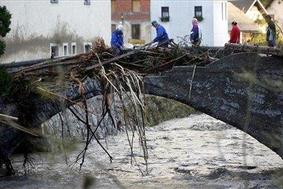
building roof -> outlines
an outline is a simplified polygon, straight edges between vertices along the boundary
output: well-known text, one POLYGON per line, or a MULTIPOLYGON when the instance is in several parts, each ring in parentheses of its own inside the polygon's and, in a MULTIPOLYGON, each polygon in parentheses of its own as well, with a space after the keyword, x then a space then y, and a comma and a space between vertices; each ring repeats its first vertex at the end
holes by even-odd
POLYGON ((256 5, 259 10, 264 14, 267 14, 267 12, 265 8, 261 2, 259 1, 261 0, 234 0, 230 2, 234 3, 233 4, 245 13, 247 13, 252 6, 256 5))
POLYGON ((239 9, 239 8, 234 5, 234 3, 228 2, 228 13, 229 31, 230 31, 232 27, 231 24, 234 20, 235 21, 238 23, 238 27, 239 26, 241 31, 250 32, 259 32, 259 26, 252 20, 247 16, 246 16, 244 12, 239 9))
POLYGON ((250 7, 254 4, 255 0, 234 0, 236 1, 231 1, 233 4, 245 13, 249 10, 250 7))

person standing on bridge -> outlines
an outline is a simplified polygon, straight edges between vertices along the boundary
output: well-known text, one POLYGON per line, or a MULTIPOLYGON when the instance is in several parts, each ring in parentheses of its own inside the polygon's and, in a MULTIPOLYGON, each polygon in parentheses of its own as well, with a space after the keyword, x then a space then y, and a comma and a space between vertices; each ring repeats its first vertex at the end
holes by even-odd
POLYGON ((201 34, 200 28, 198 22, 199 21, 195 18, 193 18, 192 22, 192 26, 193 26, 191 30, 190 37, 190 41, 193 47, 194 46, 200 46, 201 42, 202 35, 201 34))
POLYGON ((154 21, 153 20, 152 25, 156 30, 156 35, 155 39, 150 43, 153 43, 158 42, 158 46, 161 47, 168 47, 169 43, 169 39, 166 29, 156 21, 154 21))
POLYGON ((230 38, 229 43, 234 43, 239 44, 240 42, 240 28, 238 26, 236 21, 233 21, 232 24, 232 28, 230 34, 230 38))
POLYGON ((113 51, 114 54, 117 55, 121 55, 122 53, 123 48, 124 44, 123 30, 123 26, 120 24, 115 31, 113 31, 111 39, 111 47, 113 51))
POLYGON ((269 15, 267 15, 266 18, 267 23, 268 23, 266 35, 266 40, 268 44, 269 47, 275 47, 276 45, 276 28, 275 24, 272 20, 271 16, 269 15))

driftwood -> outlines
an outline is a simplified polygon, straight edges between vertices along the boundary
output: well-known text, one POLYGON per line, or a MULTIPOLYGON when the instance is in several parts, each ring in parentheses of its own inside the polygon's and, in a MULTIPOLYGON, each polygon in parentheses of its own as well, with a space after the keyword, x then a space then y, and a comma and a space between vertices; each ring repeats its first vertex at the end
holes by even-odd
POLYGON ((41 136, 41 134, 33 129, 27 128, 21 125, 16 122, 18 119, 18 118, 10 116, 8 116, 1 114, 0 119, 0 124, 1 122, 0 126, 1 126, 5 125, 13 128, 23 132, 31 135, 37 137, 41 136))
POLYGON ((43 74, 46 75, 58 72, 57 67, 64 67, 64 71, 68 74, 72 70, 80 68, 84 71, 89 71, 97 69, 102 66, 117 63, 122 65, 127 68, 133 69, 138 72, 146 74, 158 71, 159 70, 169 69, 174 65, 180 65, 197 64, 202 63, 207 64, 228 55, 241 52, 252 52, 269 55, 277 55, 275 56, 283 55, 280 49, 263 46, 259 46, 235 44, 225 44, 225 48, 207 47, 196 47, 184 48, 172 44, 170 48, 156 48, 144 50, 143 49, 139 50, 138 49, 128 50, 124 54, 117 56, 111 55, 111 49, 104 49, 95 50, 89 53, 55 59, 32 61, 28 61, 15 63, 0 65, 0 67, 6 68, 8 72, 16 75, 17 76, 22 75, 29 76, 39 75, 43 74))
POLYGON ((6 119, 10 120, 17 121, 18 119, 19 118, 8 115, 4 114, 0 114, 0 119, 3 119, 8 120, 6 119))

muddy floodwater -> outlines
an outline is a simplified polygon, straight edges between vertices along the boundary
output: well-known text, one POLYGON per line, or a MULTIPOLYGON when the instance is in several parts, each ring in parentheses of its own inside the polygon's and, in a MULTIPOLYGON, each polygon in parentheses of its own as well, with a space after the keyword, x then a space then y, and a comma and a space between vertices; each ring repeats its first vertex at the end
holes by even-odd
POLYGON ((122 133, 117 136, 112 136, 101 142, 108 148, 114 159, 112 163, 109 163, 109 159, 99 146, 93 143, 88 151, 85 163, 80 172, 77 164, 72 164, 79 150, 69 153, 67 160, 64 155, 54 154, 34 154, 33 166, 25 176, 21 165, 21 158, 17 156, 14 160, 15 167, 18 171, 18 176, 6 178, 1 178, 0 184, 0 188, 23 189, 54 188, 62 189, 67 188, 88 188, 102 189, 107 188, 133 188, 142 189, 167 188, 171 189, 186 188, 208 188, 212 189, 241 188, 283 188, 283 160, 273 152, 248 135, 222 122, 203 114, 200 114, 181 119, 172 120, 146 130, 149 154, 149 174, 143 177, 139 170, 145 171, 142 155, 142 150, 138 145, 138 139, 135 145, 135 160, 131 166, 131 155, 128 144, 126 135, 122 133))

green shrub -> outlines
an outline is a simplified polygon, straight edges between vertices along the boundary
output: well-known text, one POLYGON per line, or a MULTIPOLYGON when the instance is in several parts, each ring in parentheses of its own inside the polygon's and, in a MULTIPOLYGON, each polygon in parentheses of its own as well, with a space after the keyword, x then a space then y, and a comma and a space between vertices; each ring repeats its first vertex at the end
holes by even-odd
POLYGON ((266 35, 262 33, 252 33, 251 36, 251 41, 250 39, 249 43, 252 44, 263 46, 266 46, 267 44, 266 39, 266 35))
MULTIPOLYGON (((12 29, 10 29, 11 19, 11 15, 5 6, 0 6, 0 35, 1 37, 5 37, 7 33, 12 29)), ((0 57, 3 53, 4 55, 5 46, 4 42, 0 40, 0 57)))

